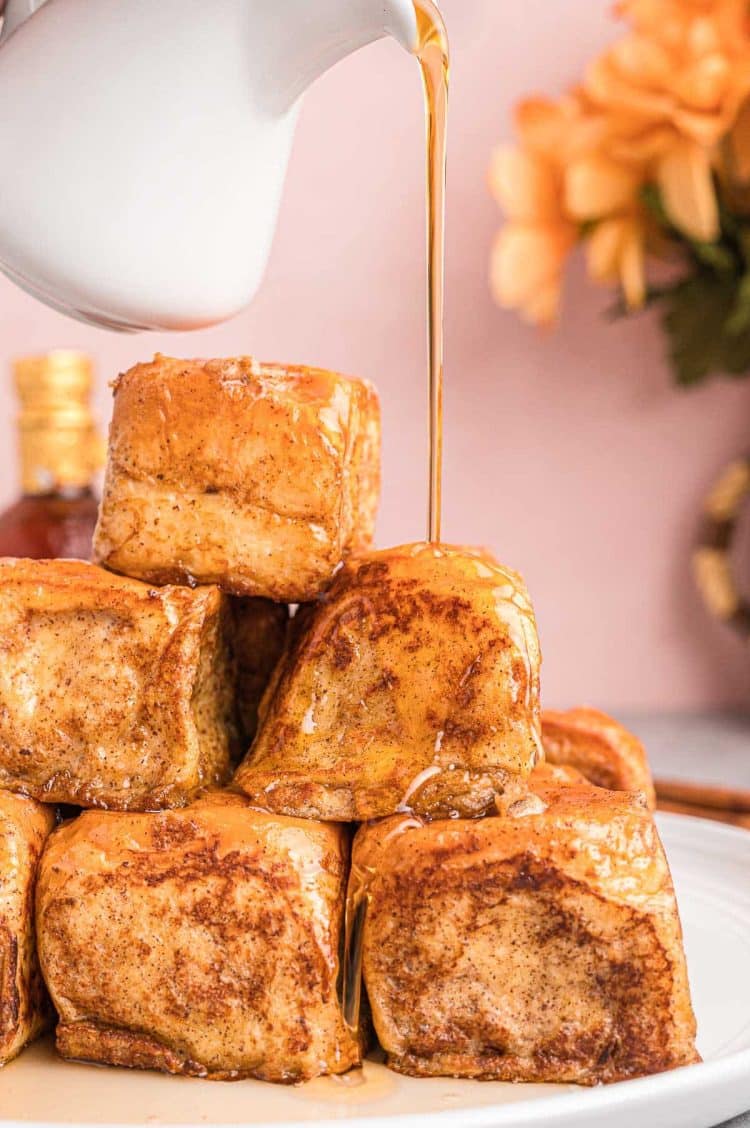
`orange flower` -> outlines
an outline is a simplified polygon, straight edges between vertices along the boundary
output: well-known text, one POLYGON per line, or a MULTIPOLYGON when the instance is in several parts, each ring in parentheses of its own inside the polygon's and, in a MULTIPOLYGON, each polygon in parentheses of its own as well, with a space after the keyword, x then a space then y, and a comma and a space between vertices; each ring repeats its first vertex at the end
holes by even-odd
POLYGON ((657 161, 655 172, 665 210, 676 227, 697 241, 711 242, 719 235, 719 217, 713 178, 711 157, 707 151, 689 139, 677 138, 657 161))
POLYGON ((531 320, 551 321, 557 316, 563 264, 575 242, 585 240, 589 273, 596 281, 619 284, 630 307, 642 305, 646 292, 646 256, 663 257, 667 252, 666 233, 646 211, 641 198, 644 186, 656 185, 670 225, 694 241, 712 242, 721 235, 714 177, 718 175, 726 203, 750 215, 750 5, 747 0, 620 0, 616 11, 631 24, 628 33, 589 65, 582 84, 556 103, 540 98, 522 101, 515 116, 521 147, 496 154, 490 180, 509 221, 495 243, 492 266, 492 287, 500 304, 517 308, 531 320))
POLYGON ((675 226, 695 240, 714 240, 718 235, 718 212, 711 173, 718 145, 732 128, 750 92, 750 22, 746 0, 622 0, 618 10, 633 23, 633 30, 589 66, 584 83, 585 94, 607 119, 610 134, 606 150, 618 160, 650 163, 649 175, 660 187, 666 209, 675 226))
POLYGON ((675 49, 669 49, 644 37, 633 34, 616 44, 591 64, 585 76, 584 90, 594 105, 607 115, 613 136, 620 135, 626 142, 637 138, 643 146, 644 137, 656 131, 666 138, 674 130, 704 146, 714 146, 731 126, 741 105, 750 91, 750 58, 730 59, 726 54, 711 52, 698 57, 675 49))
POLYGON ((491 270, 492 291, 498 304, 505 308, 518 310, 524 319, 536 324, 552 324, 558 319, 564 262, 575 241, 575 232, 567 230, 562 226, 550 226, 512 223, 505 226, 498 236, 493 251, 491 270))
POLYGON ((724 199, 728 207, 734 212, 741 215, 750 215, 750 100, 747 100, 739 112, 731 131, 721 144, 716 165, 722 185, 724 199))
POLYGON ((563 127, 571 119, 571 107, 533 99, 519 107, 517 119, 522 148, 502 147, 495 153, 490 171, 490 186, 509 219, 494 245, 491 267, 491 284, 494 296, 501 306, 518 310, 527 320, 544 324, 554 322, 558 316, 562 274, 564 262, 578 235, 577 225, 564 212, 563 171, 559 148, 563 127))
POLYGON ((627 305, 631 308, 639 308, 643 303, 646 295, 645 256, 646 226, 642 218, 637 215, 625 215, 604 220, 597 224, 587 240, 587 263, 590 275, 596 281, 612 284, 617 282, 621 286, 627 305))
POLYGON ((641 307, 646 295, 645 266, 647 223, 638 199, 644 176, 638 168, 615 161, 602 151, 573 160, 566 171, 566 202, 568 212, 582 221, 595 222, 587 236, 587 260, 589 272, 593 279, 600 282, 620 284, 627 304, 631 308, 641 307))
POLYGON ((501 147, 495 152, 490 170, 490 183, 496 197, 511 220, 521 222, 556 222, 561 216, 561 172, 552 161, 529 150, 501 147))
POLYGON ((718 49, 732 53, 741 53, 750 43, 750 20, 746 0, 620 0, 615 11, 631 23, 635 31, 670 47, 690 47, 693 51, 702 52, 718 49))
POLYGON ((571 162, 565 171, 565 200, 568 214, 582 222, 596 220, 631 208, 637 200, 643 178, 637 169, 614 159, 600 151, 578 157, 571 162))
POLYGON ((576 88, 556 102, 542 97, 533 97, 522 100, 516 108, 515 123, 522 146, 560 167, 564 167, 573 157, 590 151, 598 146, 607 131, 606 119, 589 105, 576 88))
POLYGON ((577 239, 577 227, 563 214, 561 171, 554 163, 528 150, 499 149, 495 155, 491 171, 491 183, 496 196, 505 209, 509 221, 497 238, 493 252, 491 271, 491 284, 496 299, 502 307, 518 309, 526 319, 539 323, 552 323, 558 316, 562 272, 565 259, 577 239))
MULTIPOLYGON (((516 120, 522 146, 518 149, 500 148, 495 155, 490 172, 491 186, 509 221, 494 243, 491 271, 492 290, 500 306, 518 309, 527 320, 545 324, 557 320, 564 264, 584 225, 609 220, 615 225, 605 230, 619 233, 607 242, 607 269, 598 270, 597 277, 622 281, 629 302, 640 305, 645 294, 643 224, 638 199, 643 177, 633 164, 617 161, 601 150, 609 129, 605 118, 574 92, 556 104, 539 98, 526 101, 519 106, 516 120)), ((601 252, 594 252, 593 263, 600 263, 601 252)))

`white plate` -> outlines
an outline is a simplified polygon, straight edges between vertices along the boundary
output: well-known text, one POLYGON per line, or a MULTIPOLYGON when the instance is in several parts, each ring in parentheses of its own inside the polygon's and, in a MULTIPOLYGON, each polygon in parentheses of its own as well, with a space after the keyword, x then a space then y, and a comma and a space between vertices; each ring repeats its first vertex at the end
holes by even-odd
POLYGON ((750 833, 677 815, 659 815, 659 824, 672 867, 682 914, 694 1002, 699 1022, 699 1047, 705 1063, 652 1077, 593 1089, 570 1086, 518 1085, 400 1077, 374 1062, 342 1079, 322 1079, 297 1087, 279 1087, 252 1081, 227 1084, 63 1063, 55 1057, 49 1042, 36 1045, 0 1073, 0 1128, 44 1128, 61 1125, 245 1125, 293 1128, 312 1124, 329 1127, 356 1124, 363 1128, 430 1128, 441 1125, 463 1128, 602 1128, 710 1128, 750 1107, 750 833))

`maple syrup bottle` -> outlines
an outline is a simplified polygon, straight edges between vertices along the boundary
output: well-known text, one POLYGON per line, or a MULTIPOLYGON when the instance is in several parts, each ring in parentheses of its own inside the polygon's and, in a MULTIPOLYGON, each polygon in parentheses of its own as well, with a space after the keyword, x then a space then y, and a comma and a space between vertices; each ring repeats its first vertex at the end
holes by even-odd
POLYGON ((18 434, 22 494, 13 505, 0 514, 0 556, 90 559, 93 533, 97 517, 98 504, 93 484, 96 473, 103 464, 104 448, 90 409, 92 366, 89 357, 77 352, 57 351, 50 354, 19 359, 14 365, 15 384, 20 403, 18 434))

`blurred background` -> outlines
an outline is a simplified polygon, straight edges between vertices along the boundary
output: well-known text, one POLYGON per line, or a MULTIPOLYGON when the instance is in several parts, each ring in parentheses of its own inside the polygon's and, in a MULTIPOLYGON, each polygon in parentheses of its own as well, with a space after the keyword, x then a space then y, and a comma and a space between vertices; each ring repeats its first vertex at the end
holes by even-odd
MULTIPOLYGON (((497 143, 510 138, 512 104, 531 90, 556 95, 579 76, 589 58, 617 34, 606 0, 526 0, 523 5, 500 5, 494 0, 442 0, 453 51, 447 242, 445 540, 486 544, 526 577, 536 608, 544 654, 543 687, 547 705, 586 703, 625 712, 743 708, 750 702, 750 664, 744 643, 708 616, 693 585, 689 564, 703 496, 724 464, 750 447, 750 383, 717 378, 690 392, 674 389, 664 356, 664 342, 651 314, 612 323, 600 316, 613 299, 586 281, 581 263, 574 258, 567 281, 561 327, 552 333, 535 330, 494 306, 488 287, 489 254, 501 217, 487 187, 488 162, 497 143)), ((0 278, 0 328, 3 358, 60 347, 87 349, 97 363, 96 407, 102 423, 110 416, 109 381, 120 371, 157 351, 198 356, 242 354, 325 366, 372 379, 380 390, 384 415, 384 486, 378 536, 380 545, 422 539, 426 522, 426 366, 424 296, 423 110, 418 68, 391 42, 382 42, 345 61, 314 85, 303 108, 269 272, 252 308, 222 328, 188 335, 117 336, 75 324, 47 310, 0 278)), ((7 504, 18 492, 13 434, 14 398, 9 377, 0 383, 0 501, 7 504)))

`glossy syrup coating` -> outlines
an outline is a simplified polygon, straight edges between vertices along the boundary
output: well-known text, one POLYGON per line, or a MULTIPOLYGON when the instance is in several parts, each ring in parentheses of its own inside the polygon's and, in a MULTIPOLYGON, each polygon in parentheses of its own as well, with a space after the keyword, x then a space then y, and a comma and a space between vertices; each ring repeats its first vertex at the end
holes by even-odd
POLYGON ((539 718, 539 650, 533 612, 522 579, 481 550, 418 544, 360 555, 342 568, 324 599, 300 612, 294 622, 294 637, 264 701, 257 739, 234 780, 258 805, 289 814, 344 821, 372 819, 406 809, 429 815, 478 816, 519 794, 540 753, 539 718))
POLYGON ((79 561, 40 561, 0 559, 0 786, 50 802, 133 810, 185 805, 199 788, 227 780, 236 743, 233 667, 225 637, 225 602, 218 588, 153 588, 79 561))
POLYGON ((339 563, 352 552, 371 545, 380 483, 380 414, 376 393, 368 383, 320 369, 265 364, 248 357, 223 360, 181 360, 157 356, 152 363, 137 365, 117 380, 103 498, 94 544, 95 560, 116 571, 156 583, 216 583, 233 595, 268 597, 284 603, 310 600, 328 586, 339 563))
POLYGON ((578 780, 574 771, 541 765, 532 775, 529 795, 505 816, 472 821, 423 821, 402 815, 360 828, 354 841, 349 912, 366 900, 361 959, 375 1028, 393 1069, 416 1076, 444 1075, 513 1081, 594 1083, 611 1082, 661 1071, 698 1061, 679 917, 668 866, 652 817, 640 795, 605 791, 578 780))
POLYGON ((617 790, 639 791, 643 793, 651 810, 656 808, 656 799, 650 767, 644 746, 637 737, 616 721, 604 713, 588 707, 580 707, 564 711, 542 710, 542 738, 546 760, 550 763, 574 767, 589 781, 597 786, 617 790))
POLYGON ((213 792, 184 810, 151 814, 86 813, 53 835, 40 868, 37 902, 39 949, 44 975, 59 1016, 56 1045, 63 1057, 219 1079, 251 1077, 287 1083, 345 1071, 360 1061, 359 1042, 343 1021, 337 994, 338 956, 349 848, 345 829, 255 812, 242 796, 213 792))
POLYGON ((12 1059, 51 1022, 52 1013, 38 964, 34 923, 34 892, 39 861, 45 842, 55 823, 54 809, 32 799, 0 791, 0 1066, 12 1059))

